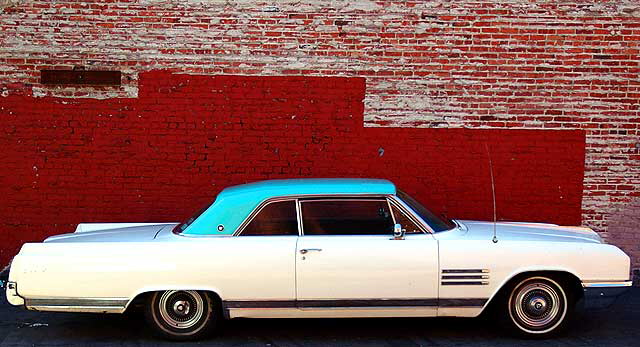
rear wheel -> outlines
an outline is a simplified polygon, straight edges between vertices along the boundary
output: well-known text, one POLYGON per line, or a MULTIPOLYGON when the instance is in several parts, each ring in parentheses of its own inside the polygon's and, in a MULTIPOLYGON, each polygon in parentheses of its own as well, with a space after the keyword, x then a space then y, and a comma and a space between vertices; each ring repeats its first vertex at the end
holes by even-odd
POLYGON ((216 326, 220 318, 217 301, 205 292, 186 290, 171 290, 167 291, 153 293, 149 298, 146 307, 145 314, 148 322, 158 335, 167 339, 179 341, 196 340, 204 337, 212 331, 216 326))
POLYGON ((511 288, 506 305, 502 311, 507 325, 516 333, 521 336, 533 338, 546 338, 557 334, 565 329, 572 315, 574 306, 571 293, 562 286, 560 281, 544 276, 537 276, 524 279, 518 282, 511 288))

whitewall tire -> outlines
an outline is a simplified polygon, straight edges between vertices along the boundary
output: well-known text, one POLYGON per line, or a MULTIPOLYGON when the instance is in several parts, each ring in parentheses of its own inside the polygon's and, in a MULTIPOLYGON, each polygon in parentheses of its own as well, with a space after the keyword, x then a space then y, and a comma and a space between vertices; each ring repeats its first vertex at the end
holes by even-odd
POLYGON ((507 324, 512 331, 521 336, 533 338, 546 338, 557 334, 565 329, 572 315, 574 305, 572 295, 558 280, 543 276, 535 276, 518 281, 510 289, 503 312, 507 324))
POLYGON ((171 290, 167 291, 153 293, 148 299, 145 312, 146 319, 150 325, 159 336, 170 340, 181 341, 196 340, 207 336, 216 327, 220 317, 217 303, 215 299, 205 292, 188 290, 171 290))

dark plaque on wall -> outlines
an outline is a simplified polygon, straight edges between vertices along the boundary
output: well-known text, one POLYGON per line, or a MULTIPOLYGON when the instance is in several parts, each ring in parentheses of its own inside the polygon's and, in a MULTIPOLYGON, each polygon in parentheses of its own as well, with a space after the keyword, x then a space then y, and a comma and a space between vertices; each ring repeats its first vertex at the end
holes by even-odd
POLYGON ((41 84, 52 85, 103 85, 116 86, 121 84, 121 71, 97 71, 75 70, 41 70, 41 84))

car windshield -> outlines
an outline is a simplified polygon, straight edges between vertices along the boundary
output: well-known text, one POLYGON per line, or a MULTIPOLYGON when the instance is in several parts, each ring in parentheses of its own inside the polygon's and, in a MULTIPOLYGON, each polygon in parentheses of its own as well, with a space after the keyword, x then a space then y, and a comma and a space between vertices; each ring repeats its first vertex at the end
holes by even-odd
POLYGON ((398 190, 397 196, 411 208, 432 228, 434 232, 439 232, 449 230, 455 228, 456 224, 450 219, 445 219, 441 218, 430 211, 417 201, 403 191, 398 190))
POLYGON ((190 225, 203 213, 212 205, 212 203, 208 203, 185 221, 178 225, 173 229, 174 233, 180 233, 182 232, 190 225))

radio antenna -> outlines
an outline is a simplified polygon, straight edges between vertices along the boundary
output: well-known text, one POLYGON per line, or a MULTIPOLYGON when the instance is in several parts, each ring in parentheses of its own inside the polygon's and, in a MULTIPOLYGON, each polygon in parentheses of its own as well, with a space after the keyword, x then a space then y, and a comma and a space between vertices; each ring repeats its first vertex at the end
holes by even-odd
POLYGON ((491 156, 487 143, 485 141, 485 147, 487 152, 489 163, 491 183, 492 190, 493 210, 493 234, 492 243, 498 243, 497 232, 497 216, 496 199, 495 186, 493 168, 491 156))

